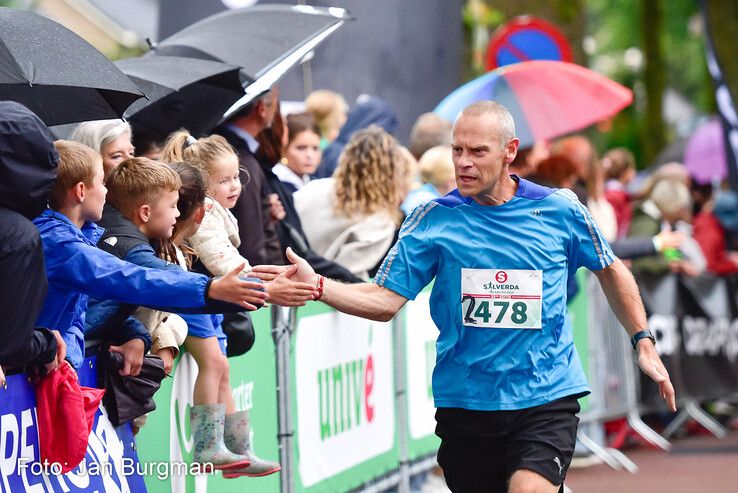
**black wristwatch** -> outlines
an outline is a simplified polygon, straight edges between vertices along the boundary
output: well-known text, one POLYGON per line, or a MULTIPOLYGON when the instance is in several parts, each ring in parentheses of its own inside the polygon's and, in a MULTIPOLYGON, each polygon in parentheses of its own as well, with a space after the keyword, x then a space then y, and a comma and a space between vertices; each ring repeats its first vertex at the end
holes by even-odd
POLYGON ((655 346, 656 340, 654 334, 649 330, 643 330, 634 334, 631 338, 631 343, 635 351, 638 341, 642 339, 647 338, 651 339, 655 346))

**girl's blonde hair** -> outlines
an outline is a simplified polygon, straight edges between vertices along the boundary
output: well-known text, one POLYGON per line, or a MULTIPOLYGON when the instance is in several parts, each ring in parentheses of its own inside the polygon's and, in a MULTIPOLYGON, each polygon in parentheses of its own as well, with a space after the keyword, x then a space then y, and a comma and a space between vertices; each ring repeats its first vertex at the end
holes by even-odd
POLYGON ((455 170, 452 157, 452 152, 450 146, 443 145, 433 147, 424 152, 418 162, 419 166, 421 179, 425 183, 430 183, 439 189, 445 186, 451 180, 455 179, 455 170))
POLYGON ((335 184, 336 211, 349 217, 359 214, 372 214, 376 212, 385 211, 391 214, 396 214, 407 190, 407 163, 396 140, 380 127, 373 125, 365 129, 356 132, 346 146, 340 156, 338 165, 334 174, 335 184))
POLYGON ((210 176, 214 170, 214 165, 222 156, 230 154, 237 155, 234 149, 223 136, 215 134, 205 137, 196 140, 187 130, 181 129, 169 135, 161 152, 160 160, 166 163, 171 163, 183 161, 187 161, 193 164, 210 176))

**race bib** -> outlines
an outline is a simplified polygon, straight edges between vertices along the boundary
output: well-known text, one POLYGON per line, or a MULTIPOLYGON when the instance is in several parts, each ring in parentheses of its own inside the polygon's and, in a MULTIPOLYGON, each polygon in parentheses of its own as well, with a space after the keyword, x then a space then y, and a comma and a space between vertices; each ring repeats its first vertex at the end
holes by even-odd
POLYGON ((461 269, 461 286, 462 324, 466 326, 489 328, 541 329, 542 299, 542 270, 490 269, 461 269))

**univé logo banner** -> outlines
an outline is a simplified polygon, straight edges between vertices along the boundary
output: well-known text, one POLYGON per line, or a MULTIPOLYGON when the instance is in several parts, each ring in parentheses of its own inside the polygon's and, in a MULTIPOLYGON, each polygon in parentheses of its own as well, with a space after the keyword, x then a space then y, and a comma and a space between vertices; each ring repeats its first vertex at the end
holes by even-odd
POLYGON ((299 470, 303 486, 307 487, 338 474, 392 449, 395 441, 395 426, 393 396, 393 380, 392 331, 390 323, 379 323, 334 312, 300 318, 298 325, 295 344, 295 369, 297 408, 297 437, 300 454, 299 470))

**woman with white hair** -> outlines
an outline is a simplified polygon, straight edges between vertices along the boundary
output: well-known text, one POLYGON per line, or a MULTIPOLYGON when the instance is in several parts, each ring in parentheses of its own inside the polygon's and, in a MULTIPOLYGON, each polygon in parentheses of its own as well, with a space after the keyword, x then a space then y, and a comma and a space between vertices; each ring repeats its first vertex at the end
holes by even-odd
POLYGON ((130 125, 125 121, 118 119, 103 120, 83 122, 77 126, 70 136, 70 140, 82 143, 90 147, 101 155, 105 175, 124 160, 134 157, 134 147, 132 143, 132 134, 130 125))

